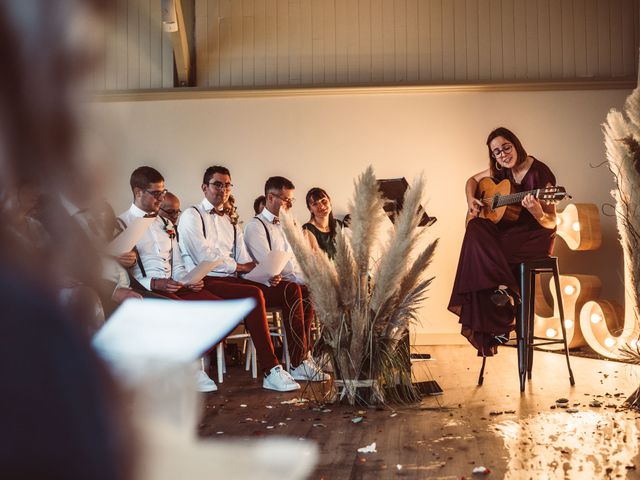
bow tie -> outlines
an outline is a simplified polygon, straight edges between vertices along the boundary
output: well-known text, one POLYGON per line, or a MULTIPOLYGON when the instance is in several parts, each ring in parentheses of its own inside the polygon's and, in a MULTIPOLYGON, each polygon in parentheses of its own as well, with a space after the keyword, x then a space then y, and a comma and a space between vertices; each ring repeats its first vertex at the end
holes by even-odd
POLYGON ((153 218, 157 217, 157 213, 147 213, 142 217, 145 218, 153 218))
POLYGON ((280 221, 278 217, 274 217, 272 221, 272 224, 280 224, 280 221))
POLYGON ((216 214, 220 216, 224 216, 225 213, 224 210, 217 210, 216 208, 212 208, 210 212, 208 212, 212 215, 216 214))

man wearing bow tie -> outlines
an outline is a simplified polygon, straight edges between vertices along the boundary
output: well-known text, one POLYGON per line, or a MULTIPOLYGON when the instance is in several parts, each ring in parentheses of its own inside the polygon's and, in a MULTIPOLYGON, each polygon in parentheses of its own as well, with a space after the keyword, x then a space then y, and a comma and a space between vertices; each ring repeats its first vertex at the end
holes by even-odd
MULTIPOLYGON (((154 221, 136 245, 138 256, 130 271, 138 282, 146 289, 157 293, 167 298, 177 300, 218 300, 222 299, 205 289, 203 280, 187 286, 180 281, 188 274, 181 257, 177 241, 175 228, 171 221, 156 215, 167 192, 163 176, 152 167, 145 166, 135 169, 130 178, 130 184, 133 195, 133 202, 129 209, 118 217, 122 228, 126 228, 134 219, 141 217, 153 217, 154 221)), ((198 391, 207 392, 218 390, 215 384, 202 369, 197 375, 198 391)))
MULTIPOLYGON (((187 269, 191 269, 201 262, 207 260, 219 260, 220 264, 205 278, 205 287, 222 298, 232 298, 253 297, 258 304, 248 317, 246 323, 255 345, 259 364, 265 374, 263 388, 281 391, 287 391, 299 385, 293 380, 322 380, 326 378, 323 372, 304 367, 292 378, 279 364, 271 342, 266 313, 266 306, 282 308, 285 318, 285 326, 290 332, 290 326, 287 317, 295 299, 290 298, 294 289, 285 290, 286 285, 281 283, 279 275, 271 279, 271 287, 237 277, 252 270, 255 266, 246 248, 242 230, 232 223, 224 208, 233 187, 229 170, 221 166, 212 166, 205 171, 201 187, 204 197, 200 203, 185 210, 182 214, 179 227, 180 246, 187 269)), ((290 352, 306 349, 302 309, 291 317, 294 326, 289 337, 290 352)), ((292 365, 298 367, 303 359, 295 363, 292 356, 292 365)))
POLYGON ((164 179, 160 173, 151 167, 143 166, 133 172, 130 179, 130 184, 133 195, 133 202, 129 209, 119 216, 119 222, 124 229, 134 220, 139 217, 155 217, 154 221, 136 245, 138 258, 131 268, 131 272, 138 282, 148 290, 158 292, 171 298, 175 295, 188 298, 207 296, 206 291, 198 295, 192 295, 203 291, 203 282, 192 285, 183 285, 180 281, 187 273, 180 254, 175 237, 175 228, 171 222, 157 215, 160 205, 166 194, 164 179))
MULTIPOLYGON (((310 333, 313 317, 313 308, 309 293, 304 281, 304 277, 292 253, 291 259, 284 268, 281 274, 272 279, 272 287, 267 287, 265 294, 267 305, 277 292, 284 296, 284 301, 281 305, 288 338, 296 338, 296 343, 289 342, 291 359, 293 377, 304 376, 307 372, 319 379, 327 378, 315 362, 310 353, 311 344, 310 333)), ((294 202, 295 185, 285 177, 275 176, 269 178, 265 184, 265 207, 261 212, 248 222, 245 228, 245 241, 251 258, 258 263, 264 260, 271 251, 293 252, 280 224, 278 215, 282 209, 289 210, 294 202)))

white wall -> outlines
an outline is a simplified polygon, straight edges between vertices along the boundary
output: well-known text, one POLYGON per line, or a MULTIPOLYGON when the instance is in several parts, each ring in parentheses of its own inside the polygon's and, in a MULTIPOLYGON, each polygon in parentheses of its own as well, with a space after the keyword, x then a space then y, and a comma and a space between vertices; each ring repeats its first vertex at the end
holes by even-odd
MULTIPOLYGON (((429 234, 442 240, 431 272, 437 276, 422 314, 422 332, 445 334, 457 339, 457 319, 446 310, 464 229, 465 200, 462 188, 467 177, 487 167, 486 136, 492 128, 503 125, 515 130, 530 153, 548 164, 576 202, 592 202, 600 205, 611 200, 612 178, 606 167, 592 168, 606 159, 601 127, 609 108, 621 108, 629 90, 598 90, 590 91, 423 93, 324 95, 98 103, 91 105, 97 122, 88 129, 107 147, 101 157, 110 198, 118 212, 126 208, 129 202, 128 177, 132 169, 145 163, 156 167, 166 176, 168 188, 180 196, 184 207, 198 201, 202 173, 209 164, 221 164, 230 167, 240 214, 245 219, 252 215, 252 200, 261 193, 266 177, 279 174, 289 177, 297 186, 298 205, 294 209, 300 221, 308 218, 303 197, 310 186, 322 186, 331 193, 337 214, 346 213, 354 178, 371 163, 379 178, 412 177, 424 171, 428 184, 427 212, 439 218, 429 234)), ((612 218, 603 217, 603 246, 599 252, 570 252, 562 245, 555 250, 561 254, 564 273, 591 273, 602 277, 606 296, 621 300, 622 259, 612 218)))

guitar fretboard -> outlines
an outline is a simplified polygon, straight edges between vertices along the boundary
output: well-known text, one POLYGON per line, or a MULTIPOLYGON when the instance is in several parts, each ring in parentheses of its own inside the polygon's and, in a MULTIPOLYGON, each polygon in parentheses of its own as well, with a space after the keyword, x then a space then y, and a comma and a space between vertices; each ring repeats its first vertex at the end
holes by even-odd
POLYGON ((531 194, 535 197, 538 198, 541 189, 536 189, 505 195, 499 196, 495 199, 496 201, 492 208, 496 208, 516 203, 521 203, 526 195, 531 194))

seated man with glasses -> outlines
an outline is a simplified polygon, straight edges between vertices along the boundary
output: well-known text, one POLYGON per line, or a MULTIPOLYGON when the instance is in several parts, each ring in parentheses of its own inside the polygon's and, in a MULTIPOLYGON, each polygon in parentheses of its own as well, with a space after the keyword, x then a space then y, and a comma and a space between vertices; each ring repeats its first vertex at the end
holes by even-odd
MULTIPOLYGON (((311 345, 310 334, 314 312, 308 289, 305 284, 303 275, 293 255, 281 274, 273 278, 270 286, 264 291, 268 306, 276 294, 284 297, 284 302, 277 305, 282 309, 289 345, 292 367, 291 373, 294 379, 304 380, 321 381, 329 378, 314 361, 310 353, 311 345)), ((245 239, 248 251, 255 262, 259 263, 265 259, 271 250, 293 252, 280 224, 278 216, 282 208, 289 210, 294 202, 295 187, 291 181, 281 176, 269 177, 265 184, 265 207, 261 212, 248 222, 245 228, 245 239)))
MULTIPOLYGON (((136 245, 137 259, 130 271, 137 281, 145 288, 170 299, 179 300, 221 300, 203 288, 205 284, 201 281, 191 285, 185 285, 180 280, 186 276, 187 271, 181 257, 176 237, 175 227, 171 221, 158 216, 161 203, 167 193, 163 176, 152 167, 142 166, 133 171, 130 178, 130 184, 133 195, 133 204, 117 218, 119 223, 124 230, 135 219, 141 217, 153 217, 154 221, 136 245)), ((202 392, 216 391, 217 387, 204 371, 200 370, 197 377, 198 390, 202 392)))
POLYGON ((178 197, 174 194, 170 192, 167 192, 162 201, 158 213, 158 215, 172 222, 173 225, 177 227, 178 223, 178 219, 181 213, 180 206, 180 201, 178 197))
POLYGON ((179 230, 181 240, 180 246, 187 269, 191 270, 204 260, 222 260, 222 263, 205 277, 205 288, 224 299, 253 298, 257 305, 245 320, 245 324, 252 338, 256 351, 257 360, 264 375, 263 388, 278 391, 292 391, 300 388, 299 384, 283 369, 275 354, 267 320, 265 298, 259 284, 238 278, 238 274, 251 271, 255 266, 246 250, 241 230, 231 216, 235 212, 230 202, 232 185, 229 169, 222 166, 210 166, 204 173, 201 187, 204 197, 200 203, 189 208, 182 214, 179 230))
MULTIPOLYGON (((221 298, 232 298, 253 297, 258 304, 246 320, 246 324, 255 344, 259 364, 265 375, 263 382, 264 388, 280 391, 288 391, 300 387, 281 366, 274 352, 267 321, 266 306, 282 308, 284 310, 288 300, 282 287, 270 287, 237 277, 250 271, 256 266, 248 254, 244 241, 242 231, 232 221, 226 208, 233 187, 229 170, 222 166, 212 166, 205 171, 201 188, 205 198, 200 203, 188 209, 182 214, 179 230, 181 238, 181 248, 187 268, 194 268, 199 263, 205 260, 223 260, 205 279, 205 286, 221 298)), ((290 345, 296 344, 296 335, 304 335, 303 317, 300 311, 295 323, 298 327, 292 335, 290 345)))

